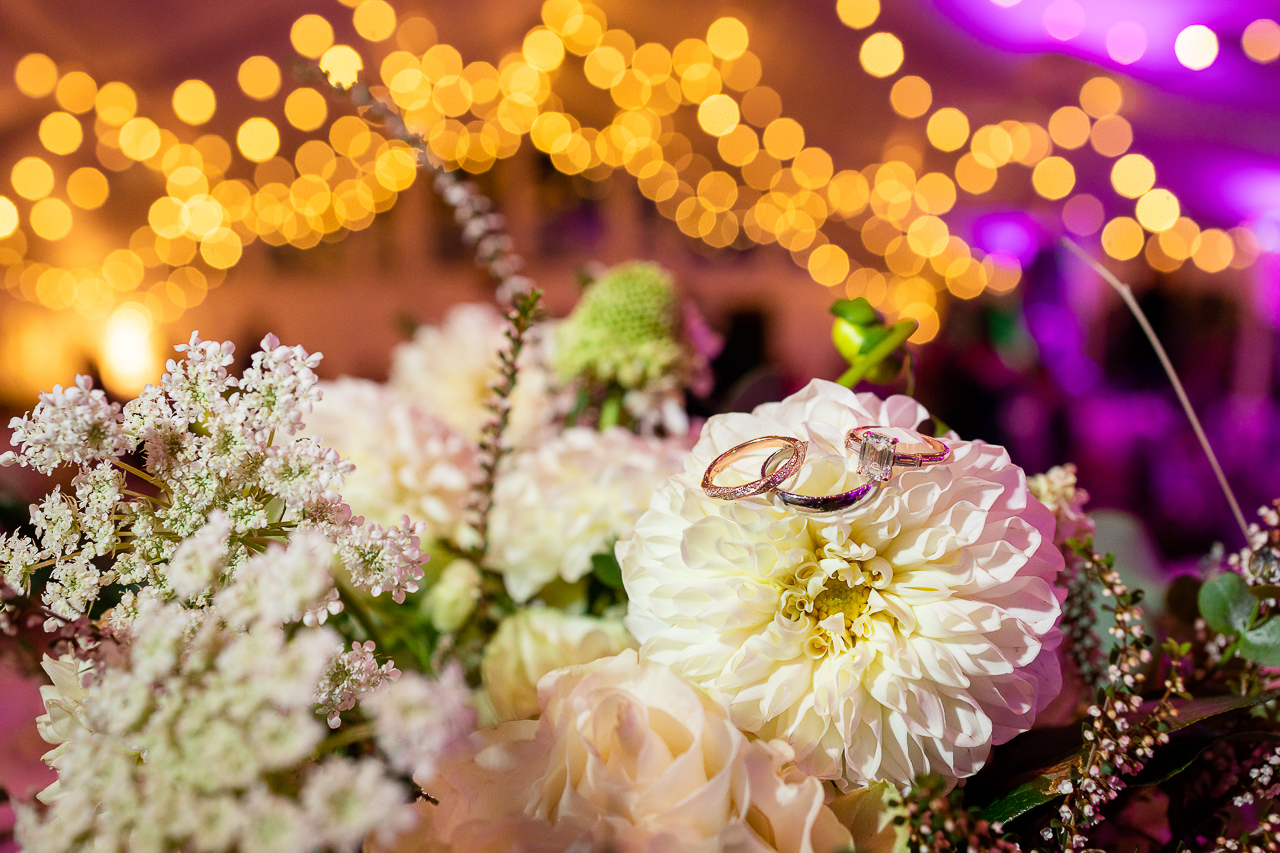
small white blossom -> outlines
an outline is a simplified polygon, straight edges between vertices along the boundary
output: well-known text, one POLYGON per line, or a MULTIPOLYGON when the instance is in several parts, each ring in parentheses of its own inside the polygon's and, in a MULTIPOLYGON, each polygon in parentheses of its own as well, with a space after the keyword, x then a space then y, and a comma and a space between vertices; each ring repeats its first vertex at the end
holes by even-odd
POLYGON ((108 402, 103 391, 94 389, 90 376, 78 375, 75 384, 65 389, 56 384, 52 391, 42 393, 38 404, 28 415, 10 420, 11 442, 21 450, 0 455, 0 465, 20 464, 46 474, 62 464, 85 464, 119 455, 131 449, 131 444, 121 425, 121 410, 118 404, 108 402))
POLYGON ((338 728, 341 712, 351 710, 361 698, 385 681, 394 681, 402 675, 390 660, 378 665, 374 653, 376 646, 371 640, 362 644, 354 641, 350 651, 339 653, 330 664, 317 689, 316 700, 318 712, 325 715, 330 728, 338 728))
POLYGON ((362 707, 372 714, 378 745, 398 769, 411 774, 422 784, 434 775, 438 762, 459 747, 475 726, 476 714, 460 667, 455 664, 447 667, 435 682, 415 673, 410 673, 372 693, 362 703, 362 707))

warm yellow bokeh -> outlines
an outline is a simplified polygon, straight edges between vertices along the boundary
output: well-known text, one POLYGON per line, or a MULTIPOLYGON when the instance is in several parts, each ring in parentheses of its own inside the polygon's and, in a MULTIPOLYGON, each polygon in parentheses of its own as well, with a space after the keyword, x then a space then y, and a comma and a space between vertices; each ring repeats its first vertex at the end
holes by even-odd
POLYGON ((17 209, 13 202, 0 194, 0 239, 6 238, 15 232, 19 223, 19 217, 17 209))
POLYGON ((247 119, 240 127, 237 134, 237 146, 244 157, 252 162, 259 163, 267 161, 275 155, 279 148, 280 140, 278 129, 269 119, 261 117, 247 119))
POLYGON ((1070 194, 1075 184, 1075 171, 1070 161, 1058 156, 1050 156, 1039 162, 1033 169, 1032 181, 1035 191, 1044 198, 1055 200, 1063 198, 1070 194))
POLYGON ((739 109, 737 103, 729 96, 722 94, 717 94, 709 97, 699 105, 697 116, 700 126, 710 135, 720 137, 727 135, 737 127, 739 122, 739 109))
POLYGON ((718 19, 709 27, 706 41, 713 54, 723 60, 730 60, 737 59, 746 51, 749 41, 749 34, 744 24, 736 18, 727 16, 718 19))
POLYGON ((122 82, 109 82, 99 89, 95 98, 95 108, 100 119, 108 125, 119 126, 133 118, 137 110, 137 101, 135 93, 128 85, 122 82))
POLYGON ((1155 232, 1160 232, 1172 227, 1180 216, 1180 205, 1177 198, 1169 191, 1164 189, 1152 189, 1141 196, 1136 203, 1136 218, 1146 229, 1155 232))
POLYGON ((66 185, 67 196, 72 203, 83 209, 90 210, 98 208, 107 200, 110 190, 108 181, 101 171, 93 167, 83 167, 76 170, 68 177, 66 185))
POLYGON ((281 85, 281 75, 278 65, 267 56, 251 56, 240 64, 237 75, 237 82, 243 92, 248 96, 256 100, 268 100, 278 92, 281 85))
POLYGON ((1111 177, 1112 185, 1118 194, 1131 198, 1139 197, 1153 187, 1156 178, 1154 166, 1148 158, 1139 154, 1127 154, 1116 161, 1112 168, 1111 177))
POLYGON ((927 137, 932 145, 942 151, 955 151, 964 145, 969 135, 969 123, 966 115, 957 108, 946 107, 938 110, 930 116, 926 129, 927 137))
POLYGON ((1128 260, 1134 258, 1142 251, 1145 239, 1145 234, 1140 224, 1132 218, 1121 216, 1113 219, 1104 226, 1101 236, 1101 244, 1104 250, 1109 256, 1118 260, 1128 260))
POLYGON ((49 56, 38 53, 24 55, 16 64, 14 72, 15 83, 21 93, 32 98, 41 98, 53 92, 58 80, 57 66, 49 56))
POLYGON ((323 125, 327 117, 327 104, 323 95, 314 89, 304 87, 295 90, 287 96, 284 107, 284 113, 289 123, 294 127, 305 132, 315 130, 323 125))
POLYGON ((904 51, 901 41, 891 33, 879 32, 873 34, 866 39, 861 47, 859 57, 863 68, 870 74, 877 77, 887 77, 896 72, 901 66, 904 59, 904 51))
POLYGON ((359 54, 352 48, 346 45, 335 45, 326 50, 320 60, 319 65, 322 71, 326 74, 331 85, 344 89, 349 88, 357 82, 359 73, 363 66, 363 62, 359 54))
POLYGON ((61 77, 58 81, 56 91, 56 99, 61 107, 69 112, 76 114, 82 114, 88 112, 94 108, 98 88, 96 82, 86 73, 79 71, 72 71, 61 77))
POLYGON ((42 145, 52 154, 67 155, 78 149, 83 139, 83 131, 79 120, 69 113, 58 111, 45 116, 39 125, 38 135, 42 145))
POLYGON ((178 118, 185 123, 196 126, 206 123, 213 116, 216 106, 216 97, 212 88, 204 81, 192 79, 183 82, 176 87, 172 99, 173 109, 178 118))
POLYGON ((838 18, 847 26, 857 29, 861 29, 871 25, 877 18, 880 12, 880 0, 838 0, 836 7, 838 18))
POLYGON ((903 77, 896 81, 890 92, 890 102, 893 108, 897 113, 905 118, 917 118, 925 114, 929 109, 932 103, 932 91, 929 83, 920 77, 912 75, 903 77))
POLYGON ((392 36, 396 30, 396 14, 394 8, 384 0, 365 0, 356 6, 353 15, 353 24, 358 34, 363 38, 372 42, 381 42, 392 36))
POLYGON ((319 14, 306 14, 296 20, 290 29, 290 40, 294 48, 300 55, 312 59, 318 59, 334 42, 334 32, 331 24, 319 14))
POLYGON ((59 240, 69 235, 73 222, 72 213, 67 205, 59 199, 46 197, 32 206, 29 217, 32 229, 38 236, 51 241, 59 240))
POLYGON ((1123 94, 1118 82, 1108 77, 1095 77, 1086 82, 1082 87, 1080 93, 1080 105, 1088 115, 1096 119, 1113 115, 1119 112, 1123 102, 1123 94))
POLYGON ((38 157, 31 156, 20 159, 13 167, 10 174, 11 184, 18 195, 30 200, 37 200, 48 196, 54 187, 54 172, 46 161, 38 157))
POLYGON ((1081 147, 1089 140, 1091 127, 1089 116, 1082 109, 1072 106, 1065 106, 1055 111, 1049 120, 1048 129, 1053 142, 1062 148, 1073 149, 1081 147))

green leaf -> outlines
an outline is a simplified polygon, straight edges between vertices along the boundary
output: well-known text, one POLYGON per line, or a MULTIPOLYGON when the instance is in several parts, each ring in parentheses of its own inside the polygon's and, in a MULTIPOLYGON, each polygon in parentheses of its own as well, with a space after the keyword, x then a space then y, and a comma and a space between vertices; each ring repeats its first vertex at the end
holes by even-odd
POLYGON ((609 551, 592 555, 591 560, 593 573, 603 584, 612 589, 620 589, 624 586, 620 566, 613 552, 609 551))
POLYGON ((831 306, 830 311, 833 315, 851 324, 858 326, 866 326, 880 323, 880 316, 863 296, 856 299, 839 299, 831 306))
POLYGON ((1242 577, 1230 572, 1225 572, 1208 581, 1202 586, 1198 598, 1201 614, 1212 629, 1220 633, 1229 635, 1242 634, 1249 629, 1258 607, 1258 600, 1250 593, 1248 585, 1242 577))
POLYGON ((1258 626, 1252 628, 1243 634, 1239 642, 1238 651, 1243 658, 1264 666, 1280 666, 1280 619, 1273 615, 1258 626))
MULTIPOLYGON (((1033 809, 1051 802, 1063 795, 1058 792, 1059 785, 1069 778, 1072 764, 1081 761, 1084 754, 1082 750, 1062 761, 1043 770, 1039 774, 988 805, 983 811, 983 817, 992 822, 1007 822, 1033 809)), ((1219 696, 1195 700, 1179 707, 1179 716, 1170 721, 1170 732, 1181 730, 1217 715, 1254 706, 1280 697, 1280 687, 1248 696, 1219 696)), ((1189 766, 1194 757, 1178 756, 1162 767, 1168 775, 1145 782, 1150 785, 1168 778, 1189 766)))

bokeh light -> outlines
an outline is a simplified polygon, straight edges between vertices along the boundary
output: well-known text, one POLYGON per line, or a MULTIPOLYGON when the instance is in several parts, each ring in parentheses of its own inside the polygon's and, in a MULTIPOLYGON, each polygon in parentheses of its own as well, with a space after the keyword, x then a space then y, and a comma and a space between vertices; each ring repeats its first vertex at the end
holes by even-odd
POLYGON ((1201 24, 1195 24, 1185 28, 1177 35, 1174 45, 1175 55, 1181 64, 1191 70, 1202 70, 1211 66, 1217 58, 1219 47, 1216 35, 1211 29, 1201 24))
POLYGON ((206 123, 213 116, 216 106, 216 98, 213 89, 204 81, 193 79, 182 82, 173 92, 172 103, 175 115, 185 123, 196 126, 206 123))
POLYGON ((18 195, 30 200, 37 200, 48 196, 54 185, 54 177, 53 170, 46 161, 38 157, 31 156, 20 159, 13 167, 10 174, 11 184, 18 195))
POLYGON ((238 85, 247 96, 256 100, 266 100, 271 98, 278 92, 281 85, 281 75, 278 65, 268 57, 259 55, 250 57, 242 62, 238 69, 237 78, 238 85))
POLYGON ((901 41, 895 36, 886 32, 877 32, 868 37, 861 46, 859 57, 863 68, 870 74, 877 77, 888 77, 899 69, 904 59, 904 51, 901 41))
POLYGON ((261 117, 247 119, 240 127, 237 134, 237 146, 244 157, 253 162, 260 163, 268 160, 275 155, 279 148, 280 140, 278 129, 269 119, 261 117))
POLYGON ((1264 18, 1253 21, 1245 29, 1242 35, 1242 47, 1246 55, 1255 62, 1264 63, 1270 63, 1280 57, 1280 24, 1273 20, 1264 18))
POLYGON ((38 132, 39 139, 46 150, 54 154, 67 155, 78 149, 83 139, 83 131, 79 120, 69 113, 57 111, 46 115, 41 121, 38 132))
POLYGON ((96 209, 106 202, 111 188, 104 174, 94 167, 82 167, 71 173, 67 180, 66 189, 68 199, 78 207, 88 210, 96 209))
POLYGON ((41 53, 32 53, 21 57, 15 65, 14 76, 15 83, 21 93, 32 98, 40 98, 52 93, 58 81, 58 68, 51 58, 41 53))
POLYGON ((1136 21, 1126 20, 1117 23, 1110 27, 1105 38, 1105 44, 1108 54, 1113 61, 1123 65, 1131 65, 1140 60, 1145 53, 1148 45, 1146 29, 1136 21))

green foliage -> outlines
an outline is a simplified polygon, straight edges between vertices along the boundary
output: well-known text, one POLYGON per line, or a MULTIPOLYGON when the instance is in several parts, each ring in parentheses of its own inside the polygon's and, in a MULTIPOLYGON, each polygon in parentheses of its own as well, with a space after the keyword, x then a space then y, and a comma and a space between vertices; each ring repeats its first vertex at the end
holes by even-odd
POLYGON ((880 384, 891 383, 898 377, 906 360, 906 355, 902 348, 906 341, 919 325, 913 320, 904 320, 889 327, 864 297, 852 300, 846 299, 837 300, 830 309, 835 318, 832 331, 833 342, 844 359, 850 364, 850 368, 838 381, 847 387, 852 387, 863 379, 880 384))
POLYGON ((1235 639, 1229 648, 1245 660, 1264 666, 1280 666, 1280 618, 1276 615, 1260 616, 1260 594, 1239 575, 1232 572, 1224 572, 1205 583, 1201 588, 1198 601, 1201 615, 1212 629, 1221 634, 1235 639))

